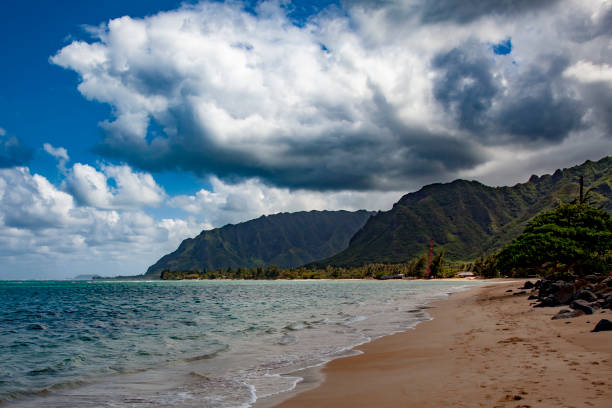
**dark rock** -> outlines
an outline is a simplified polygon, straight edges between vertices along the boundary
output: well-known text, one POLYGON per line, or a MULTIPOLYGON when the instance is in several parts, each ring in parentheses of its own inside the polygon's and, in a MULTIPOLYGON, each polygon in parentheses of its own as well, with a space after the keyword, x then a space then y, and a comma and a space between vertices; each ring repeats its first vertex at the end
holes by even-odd
POLYGON ((597 283, 604 279, 604 277, 603 275, 599 275, 591 274, 586 276, 583 278, 591 283, 597 283))
POLYGON ((606 284, 599 283, 594 287, 593 292, 599 296, 597 297, 602 297, 599 295, 601 295, 609 289, 606 284))
POLYGON ((507 290, 506 289, 506 293, 513 292, 513 290, 511 289, 507 290))
POLYGON ((607 285, 608 287, 612 287, 612 276, 610 276, 606 278, 600 283, 603 283, 607 285))
POLYGON ((573 284, 563 281, 557 281, 552 285, 551 289, 558 304, 567 304, 572 301, 574 294, 574 288, 573 284))
POLYGON ((556 274, 552 274, 545 277, 544 280, 547 281, 554 282, 559 281, 574 282, 577 278, 576 274, 570 273, 558 273, 556 274))
POLYGON ((596 325, 592 332, 608 331, 612 330, 612 322, 606 319, 601 319, 596 325))
POLYGON ((597 296, 592 292, 589 290, 584 289, 576 293, 575 298, 584 300, 588 302, 593 302, 597 300, 597 296))
POLYGON ((588 283, 586 280, 582 279, 577 279, 574 283, 574 285, 577 291, 578 290, 583 289, 588 283))
POLYGON ((586 314, 593 314, 593 310, 591 306, 585 301, 580 299, 573 301, 570 306, 572 309, 579 310, 583 311, 586 314))
POLYGON ((513 293, 514 296, 517 296, 527 294, 527 292, 525 291, 521 291, 513 293))
POLYGON ((530 281, 526 281, 523 286, 523 289, 530 289, 534 288, 535 284, 530 281))
POLYGON ((553 320, 563 319, 572 318, 586 314, 583 311, 579 310, 572 310, 564 309, 559 311, 556 315, 551 318, 553 320))
POLYGON ((528 300, 534 300, 539 298, 535 295, 530 295, 528 298, 528 300))
POLYGON ((560 305, 553 295, 550 295, 543 299, 541 299, 539 304, 535 305, 535 307, 552 307, 560 305))

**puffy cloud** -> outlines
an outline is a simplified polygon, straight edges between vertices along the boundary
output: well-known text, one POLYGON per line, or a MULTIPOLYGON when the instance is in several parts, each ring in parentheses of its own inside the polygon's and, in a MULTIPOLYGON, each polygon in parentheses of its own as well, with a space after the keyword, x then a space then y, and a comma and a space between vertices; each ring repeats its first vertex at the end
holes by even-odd
POLYGON ((0 271, 0 278, 7 279, 72 277, 85 272, 106 275, 138 275, 162 255, 171 251, 184 239, 195 235, 205 228, 212 228, 248 220, 266 214, 306 210, 365 209, 387 209, 400 198, 403 192, 370 192, 348 191, 323 193, 309 190, 281 188, 269 185, 258 179, 245 180, 239 183, 226 183, 216 177, 210 178, 210 190, 203 189, 192 195, 183 195, 170 198, 168 204, 193 215, 183 218, 153 217, 138 207, 159 198, 155 180, 149 175, 132 171, 128 166, 102 166, 101 170, 77 162, 68 172, 61 188, 54 186, 43 176, 31 173, 27 167, 0 169, 0 259, 3 267, 0 271), (112 177, 117 185, 111 186, 108 181, 112 177))
POLYGON ((419 77, 426 77, 426 62, 417 55, 399 52, 398 44, 375 50, 366 49, 346 18, 334 15, 319 17, 303 27, 293 26, 280 8, 271 3, 262 5, 257 16, 244 12, 239 4, 202 3, 142 20, 125 17, 110 21, 96 43, 75 42, 64 48, 51 59, 54 63, 77 71, 82 79, 79 89, 87 98, 109 103, 115 107, 117 117, 102 124, 107 134, 98 149, 102 153, 148 170, 180 168, 223 177, 259 177, 277 185, 318 189, 397 189, 412 178, 447 178, 458 169, 474 166, 483 160, 470 141, 457 138, 451 132, 431 126, 421 104, 429 90, 420 83, 419 77), (444 150, 449 143, 463 153, 462 160, 447 162, 444 156, 430 157, 436 149, 444 150), (155 138, 146 131, 153 122, 166 133, 155 138), (414 85, 412 90, 403 88, 405 84, 414 85))
POLYGON ((378 190, 395 191, 429 182, 452 179, 495 158, 486 154, 490 147, 539 148, 565 140, 573 134, 607 126, 606 109, 593 105, 598 102, 609 104, 607 93, 598 94, 580 82, 577 75, 562 75, 570 66, 584 73, 586 65, 612 64, 606 22, 612 14, 610 4, 602 1, 438 1, 407 0, 403 1, 345 1, 343 11, 331 8, 296 26, 278 1, 259 2, 255 13, 245 11, 240 2, 204 2, 140 19, 121 16, 95 29, 93 42, 76 41, 63 48, 50 60, 81 75, 79 90, 86 98, 110 104, 115 115, 103 123, 104 137, 97 147, 100 153, 149 171, 182 169, 231 181, 254 178, 282 187, 317 190, 378 190), (591 24, 597 27, 588 35, 577 39, 578 26, 591 24), (494 50, 503 43, 503 52, 494 50))
POLYGON ((352 210, 367 209, 371 210, 388 209, 401 197, 402 192, 378 192, 374 193, 354 191, 330 192, 319 192, 301 189, 295 190, 270 186, 257 179, 251 179, 235 184, 228 184, 213 176, 210 181, 211 190, 203 189, 192 195, 180 195, 171 199, 170 204, 191 213, 202 216, 208 228, 219 227, 229 223, 236 223, 241 222, 264 215, 282 212, 292 212, 306 210, 352 210))
POLYGON ((0 169, 25 165, 33 158, 33 151, 28 147, 23 145, 16 136, 8 136, 6 130, 0 127, 0 169))
POLYGON ((66 149, 62 147, 54 148, 50 143, 44 143, 43 148, 45 152, 46 152, 58 160, 58 167, 62 172, 66 172, 66 163, 70 160, 66 149))
MULTIPOLYGON (((31 174, 28 168, 18 167, 9 169, 0 169, 0 258, 3 266, 0 272, 0 278, 7 279, 71 277, 84 272, 106 275, 129 274, 140 274, 162 254, 174 249, 182 239, 197 234, 203 226, 192 217, 183 220, 170 218, 158 220, 138 209, 107 209, 78 205, 71 195, 57 188, 41 175, 31 174)), ((123 171, 120 166, 112 171, 123 171)))
POLYGON ((580 81, 588 83, 593 82, 604 82, 609 84, 612 83, 612 66, 605 64, 595 64, 591 62, 582 60, 564 70, 564 75, 574 77, 580 81))
POLYGON ((82 204, 94 207, 107 209, 116 208, 137 208, 145 206, 157 206, 165 199, 164 189, 158 185, 150 174, 141 172, 134 172, 128 165, 105 165, 100 172, 88 164, 76 163, 71 169, 65 182, 67 190, 82 204))
POLYGON ((2 221, 5 226, 13 228, 25 228, 33 230, 54 227, 75 221, 69 213, 74 207, 72 196, 56 189, 47 179, 37 174, 31 175, 28 169, 24 167, 0 170, 0 196, 2 212, 2 221))

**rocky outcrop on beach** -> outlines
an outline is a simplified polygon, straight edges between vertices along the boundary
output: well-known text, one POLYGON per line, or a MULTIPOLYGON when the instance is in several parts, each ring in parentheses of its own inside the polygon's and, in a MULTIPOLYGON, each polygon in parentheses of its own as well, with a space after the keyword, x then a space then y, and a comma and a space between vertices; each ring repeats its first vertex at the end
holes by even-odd
POLYGON ((593 274, 580 277, 570 274, 555 274, 546 277, 534 283, 527 281, 523 288, 532 290, 532 294, 529 298, 538 302, 533 307, 551 307, 568 305, 571 310, 565 309, 560 311, 553 319, 560 319, 578 316, 584 314, 592 314, 599 309, 612 309, 612 276, 593 274))

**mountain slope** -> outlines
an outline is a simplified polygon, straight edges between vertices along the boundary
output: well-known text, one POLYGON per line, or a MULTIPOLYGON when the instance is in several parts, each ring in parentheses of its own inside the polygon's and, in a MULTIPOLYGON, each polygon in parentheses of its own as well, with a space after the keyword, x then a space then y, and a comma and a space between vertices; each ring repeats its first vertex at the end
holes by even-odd
POLYGON ((344 249, 355 232, 361 228, 373 213, 362 210, 357 212, 341 211, 317 211, 290 213, 283 213, 262 217, 235 225, 229 225, 200 233, 197 237, 184 240, 176 251, 163 257, 147 270, 146 275, 159 276, 162 270, 210 270, 228 268, 264 266, 273 264, 282 268, 299 266, 312 261, 330 256, 344 249))
POLYGON ((423 187, 420 191, 403 196, 389 211, 381 212, 370 218, 364 227, 356 233, 345 250, 327 259, 314 263, 318 265, 354 266, 370 263, 396 263, 405 262, 427 251, 430 238, 434 238, 435 246, 444 246, 448 258, 458 260, 472 259, 484 252, 499 249, 521 232, 528 220, 544 209, 552 208, 559 203, 573 201, 578 195, 580 175, 584 176, 584 186, 590 188, 589 198, 591 203, 608 211, 612 210, 612 158, 607 157, 597 162, 588 161, 579 166, 557 171, 553 174, 540 177, 532 176, 528 182, 509 187, 490 187, 474 181, 457 180, 446 184, 434 184, 423 187))

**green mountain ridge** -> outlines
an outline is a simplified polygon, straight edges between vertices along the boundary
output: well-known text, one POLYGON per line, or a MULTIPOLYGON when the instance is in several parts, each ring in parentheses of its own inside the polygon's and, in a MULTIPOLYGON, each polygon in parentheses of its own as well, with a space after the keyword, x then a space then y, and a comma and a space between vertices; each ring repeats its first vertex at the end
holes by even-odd
POLYGON ((584 176, 585 190, 590 190, 588 197, 591 203, 608 211, 612 210, 612 158, 607 157, 595 162, 587 161, 581 165, 556 171, 551 175, 533 176, 526 182, 510 187, 490 187, 476 181, 456 180, 450 183, 429 185, 416 192, 404 195, 389 211, 379 212, 368 221, 351 239, 347 248, 336 255, 310 265, 357 266, 372 263, 401 263, 406 262, 428 251, 430 238, 434 239, 436 247, 444 247, 448 259, 455 260, 472 260, 483 253, 497 250, 507 244, 522 231, 528 220, 544 209, 550 209, 561 203, 570 202, 578 197, 579 177, 584 176))
POLYGON ((162 271, 167 269, 173 271, 184 270, 214 270, 224 268, 252 267, 274 265, 282 268, 295 267, 333 255, 346 248, 350 239, 366 222, 373 212, 361 210, 356 212, 342 211, 317 211, 275 214, 236 224, 230 224, 220 228, 202 231, 197 237, 184 240, 175 251, 164 256, 148 269, 145 275, 151 277, 159 277, 162 271))

